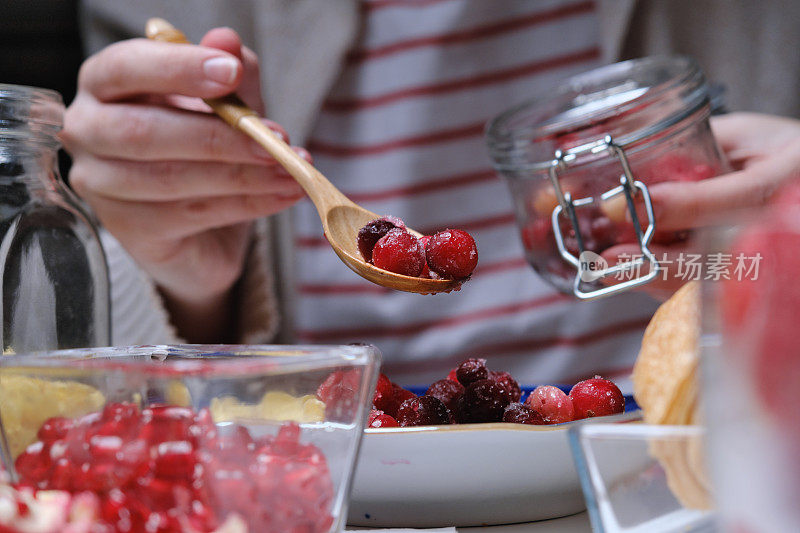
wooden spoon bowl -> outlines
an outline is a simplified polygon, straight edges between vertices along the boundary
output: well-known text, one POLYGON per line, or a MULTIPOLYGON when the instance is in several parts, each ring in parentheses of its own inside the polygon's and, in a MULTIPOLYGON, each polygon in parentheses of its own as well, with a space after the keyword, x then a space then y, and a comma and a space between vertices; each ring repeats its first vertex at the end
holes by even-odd
MULTIPOLYGON (((204 100, 212 109, 231 126, 253 138, 293 176, 304 189, 314 204, 321 219, 324 233, 330 245, 342 261, 356 273, 369 281, 388 288, 402 291, 426 294, 457 290, 465 280, 431 279, 407 276, 380 269, 363 260, 357 246, 358 231, 369 222, 380 216, 354 203, 343 194, 324 176, 267 127, 263 124, 258 115, 235 95, 229 95, 224 97, 204 100)), ((146 34, 149 39, 178 43, 189 43, 185 35, 163 19, 153 18, 146 23, 146 34)), ((418 237, 422 235, 409 227, 408 231, 418 237)))

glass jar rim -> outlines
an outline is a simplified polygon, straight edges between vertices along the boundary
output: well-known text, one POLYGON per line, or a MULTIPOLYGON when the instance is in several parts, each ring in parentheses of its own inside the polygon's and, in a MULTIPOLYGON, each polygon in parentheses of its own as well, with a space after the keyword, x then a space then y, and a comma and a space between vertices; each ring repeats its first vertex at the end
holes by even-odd
POLYGON ((486 128, 486 141, 497 170, 517 172, 521 170, 541 171, 551 167, 553 158, 533 158, 528 150, 530 146, 555 135, 579 131, 624 113, 634 113, 638 110, 647 108, 670 92, 680 89, 683 93, 681 108, 657 120, 613 140, 624 148, 636 144, 678 123, 708 104, 708 91, 705 78, 696 62, 687 56, 651 56, 606 65, 568 78, 562 81, 556 90, 543 91, 531 98, 506 110, 489 122, 486 128), (630 79, 631 74, 647 72, 655 76, 659 70, 665 75, 655 83, 640 87, 630 79), (569 106, 547 110, 547 105, 556 106, 560 102, 569 106))
POLYGON ((61 95, 56 91, 44 88, 0 83, 0 144, 34 142, 57 148, 60 144, 58 134, 62 128, 65 106, 61 95))

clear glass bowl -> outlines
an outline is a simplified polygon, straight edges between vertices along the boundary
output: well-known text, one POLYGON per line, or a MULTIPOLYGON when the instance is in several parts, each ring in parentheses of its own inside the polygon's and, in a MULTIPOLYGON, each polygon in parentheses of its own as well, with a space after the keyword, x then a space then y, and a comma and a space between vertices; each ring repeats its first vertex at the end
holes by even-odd
POLYGON ((715 531, 716 514, 713 510, 709 478, 706 468, 704 449, 705 429, 692 426, 657 426, 634 423, 626 424, 593 423, 576 426, 570 429, 570 442, 593 529, 597 533, 702 533, 715 531))
MULTIPOLYGON (((618 244, 640 243, 622 195, 610 200, 600 199, 602 194, 619 186, 623 168, 620 157, 604 143, 609 135, 626 157, 634 179, 647 186, 666 181, 694 181, 709 178, 728 170, 727 164, 715 141, 709 125, 710 108, 708 88, 704 76, 693 60, 683 57, 649 57, 606 66, 567 79, 557 87, 503 113, 489 123, 486 134, 488 147, 496 169, 507 181, 514 204, 522 241, 529 262, 538 273, 563 292, 575 294, 576 266, 564 259, 555 239, 553 217, 560 200, 550 174, 559 150, 564 156, 564 165, 557 169, 557 179, 561 192, 585 203, 575 207, 577 228, 562 210, 560 223, 565 249, 577 259, 584 250, 599 254, 618 244)), ((666 244, 686 239, 686 232, 659 232, 656 219, 652 242, 666 244)), ((595 276, 582 280, 586 293, 614 284, 614 278, 601 281, 595 276)), ((634 199, 641 202, 641 193, 634 199)))
MULTIPOLYGON (((31 355, 0 357, 0 425, 6 471, 4 483, 0 483, 0 508, 4 494, 9 498, 11 481, 17 480, 15 497, 40 514, 68 521, 77 514, 101 523, 97 531, 174 531, 329 532, 343 529, 348 492, 379 365, 379 352, 370 346, 141 346, 59 351, 31 355), (334 406, 317 400, 316 390, 322 384, 348 390, 334 406)), ((63 531, 66 523, 57 523, 51 531, 63 531)))

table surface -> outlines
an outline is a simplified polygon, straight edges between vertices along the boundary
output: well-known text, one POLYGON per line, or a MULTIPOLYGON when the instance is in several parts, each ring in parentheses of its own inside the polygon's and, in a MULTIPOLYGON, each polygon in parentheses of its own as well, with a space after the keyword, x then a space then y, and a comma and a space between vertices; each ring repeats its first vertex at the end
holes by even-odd
POLYGON ((528 523, 499 526, 456 528, 459 533, 571 533, 591 533, 592 529, 590 523, 588 515, 585 511, 577 514, 565 517, 528 523))
MULTIPOLYGON (((458 533, 591 533, 592 530, 587 512, 582 512, 577 514, 565 517, 528 523, 505 525, 501 526, 471 527, 457 528, 458 533)), ((363 530, 368 531, 373 528, 368 528, 348 527, 347 530, 363 530)))

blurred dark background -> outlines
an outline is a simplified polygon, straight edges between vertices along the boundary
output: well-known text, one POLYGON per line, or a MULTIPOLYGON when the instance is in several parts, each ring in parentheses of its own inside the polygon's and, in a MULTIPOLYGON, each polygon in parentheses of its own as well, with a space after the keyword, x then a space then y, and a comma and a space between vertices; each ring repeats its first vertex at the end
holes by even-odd
POLYGON ((77 0, 0 0, 0 9, 0 82, 50 88, 59 91, 68 103, 75 97, 76 75, 82 59, 82 52, 77 19, 77 0))
MULTIPOLYGON (((75 96, 78 70, 83 56, 79 34, 77 7, 78 0, 0 0, 0 83, 26 85, 53 89, 61 93, 67 105, 75 96)), ((62 176, 66 178, 69 165, 69 158, 62 150, 59 155, 62 176)))

